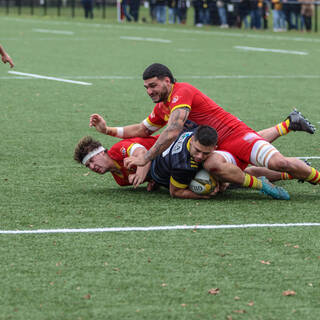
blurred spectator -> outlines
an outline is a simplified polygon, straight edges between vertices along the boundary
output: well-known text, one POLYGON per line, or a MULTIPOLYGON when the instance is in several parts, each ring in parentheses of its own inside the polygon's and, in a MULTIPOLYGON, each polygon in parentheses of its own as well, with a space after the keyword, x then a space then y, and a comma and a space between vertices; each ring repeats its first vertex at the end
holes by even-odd
POLYGON ((212 0, 200 0, 199 11, 199 22, 200 23, 196 24, 197 26, 208 25, 211 23, 210 14, 209 2, 212 2, 212 0))
POLYGON ((166 15, 167 15, 166 10, 166 0, 156 0, 156 18, 157 22, 162 24, 166 23, 167 18, 166 15))
POLYGON ((284 15, 282 9, 282 4, 281 0, 272 0, 272 6, 273 24, 273 31, 276 32, 285 31, 285 22, 284 15))
POLYGON ((187 5, 187 1, 185 0, 176 0, 176 17, 177 23, 181 24, 185 24, 186 23, 187 15, 187 9, 188 9, 187 5))
POLYGON ((269 4, 268 2, 263 0, 259 0, 259 6, 261 9, 262 14, 263 28, 264 30, 268 29, 268 25, 269 9, 269 4))
POLYGON ((251 24, 251 28, 254 29, 261 29, 261 14, 262 16, 261 8, 259 8, 259 0, 251 0, 249 1, 250 5, 250 10, 251 24))
POLYGON ((169 24, 174 24, 176 19, 176 1, 174 0, 167 0, 168 12, 168 20, 169 24))
POLYGON ((121 7, 123 14, 128 22, 130 22, 134 19, 133 18, 128 12, 129 6, 129 1, 131 0, 122 0, 121 3, 121 7))
POLYGON ((130 10, 129 12, 131 17, 133 17, 133 20, 136 22, 138 22, 139 18, 140 2, 140 0, 129 0, 129 4, 130 10))
POLYGON ((301 14, 303 18, 304 24, 304 26, 307 32, 310 32, 312 28, 312 17, 314 13, 314 4, 311 2, 315 2, 312 0, 300 0, 301 4, 301 14))
POLYGON ((219 16, 220 20, 220 27, 223 28, 228 28, 229 26, 227 22, 227 15, 225 5, 225 1, 221 0, 217 0, 216 4, 217 6, 219 16))
POLYGON ((240 0, 240 2, 238 8, 238 27, 241 28, 243 23, 245 29, 248 29, 249 27, 248 17, 250 16, 250 0, 240 0))
POLYGON ((93 0, 82 0, 82 4, 84 9, 84 14, 85 18, 89 18, 93 19, 94 15, 93 17, 93 0))
POLYGON ((156 21, 156 0, 149 0, 149 9, 150 17, 152 22, 156 21))
POLYGON ((202 26, 202 24, 200 22, 200 13, 199 15, 201 5, 201 1, 199 0, 193 0, 192 3, 192 4, 194 8, 194 24, 197 26, 202 26))

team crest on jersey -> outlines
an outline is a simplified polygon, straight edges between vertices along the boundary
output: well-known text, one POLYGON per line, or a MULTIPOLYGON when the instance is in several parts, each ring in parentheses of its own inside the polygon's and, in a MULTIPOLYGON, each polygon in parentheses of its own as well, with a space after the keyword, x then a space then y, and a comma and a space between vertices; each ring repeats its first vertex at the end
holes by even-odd
POLYGON ((174 96, 172 100, 172 103, 176 103, 179 99, 179 96, 174 96))
POLYGON ((125 157, 127 152, 125 147, 121 147, 120 150, 121 153, 123 157, 125 157))

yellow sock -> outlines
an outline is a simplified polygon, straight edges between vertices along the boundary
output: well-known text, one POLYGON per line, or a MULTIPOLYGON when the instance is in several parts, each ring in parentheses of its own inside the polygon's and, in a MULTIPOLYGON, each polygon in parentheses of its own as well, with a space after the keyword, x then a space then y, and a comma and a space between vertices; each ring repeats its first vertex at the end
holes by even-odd
POLYGON ((281 180, 292 180, 293 178, 290 174, 285 172, 281 172, 281 180))
POLYGON ((320 175, 319 170, 318 172, 315 168, 311 168, 311 173, 305 180, 313 184, 319 184, 320 182, 320 175))
POLYGON ((291 131, 289 129, 290 121, 291 120, 287 119, 286 120, 280 123, 275 126, 278 131, 280 135, 280 136, 285 135, 291 131))
POLYGON ((250 174, 245 173, 245 177, 244 181, 242 185, 244 187, 256 189, 261 190, 262 188, 262 183, 257 177, 249 175, 250 174))

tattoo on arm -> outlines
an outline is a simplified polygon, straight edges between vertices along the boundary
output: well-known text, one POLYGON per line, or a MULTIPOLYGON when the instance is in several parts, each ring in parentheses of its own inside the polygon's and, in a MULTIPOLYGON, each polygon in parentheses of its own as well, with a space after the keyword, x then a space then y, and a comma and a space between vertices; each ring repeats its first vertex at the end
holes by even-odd
POLYGON ((173 111, 171 115, 168 123, 168 127, 163 131, 158 139, 154 145, 145 155, 145 159, 148 161, 154 160, 153 159, 167 148, 169 147, 171 143, 175 140, 178 134, 183 130, 184 124, 188 117, 190 111, 189 108, 180 108, 173 111))

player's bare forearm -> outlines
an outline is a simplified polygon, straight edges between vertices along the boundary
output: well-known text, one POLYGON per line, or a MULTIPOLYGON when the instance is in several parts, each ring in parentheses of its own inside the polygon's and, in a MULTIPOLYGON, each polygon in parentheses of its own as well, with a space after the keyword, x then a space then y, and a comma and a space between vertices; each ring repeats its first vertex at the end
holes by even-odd
POLYGON ((91 127, 95 127, 97 131, 104 134, 120 138, 142 137, 146 137, 150 135, 151 135, 152 132, 145 127, 142 123, 130 125, 123 127, 111 127, 107 126, 105 119, 100 115, 98 114, 92 114, 90 117, 89 126, 91 127))
POLYGON ((187 199, 208 199, 212 198, 208 195, 199 195, 195 193, 188 189, 181 189, 177 188, 171 184, 170 185, 170 195, 173 197, 187 199))
POLYGON ((184 126, 184 124, 188 117, 189 113, 189 109, 187 108, 175 109, 170 116, 168 124, 166 128, 160 135, 157 141, 149 151, 145 155, 145 160, 150 161, 154 159, 171 145, 182 131, 184 126))

